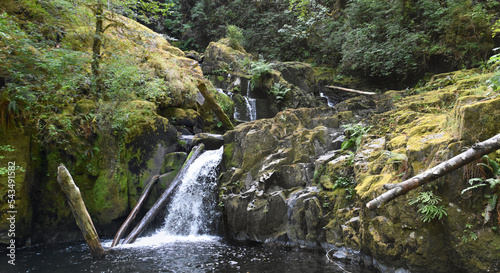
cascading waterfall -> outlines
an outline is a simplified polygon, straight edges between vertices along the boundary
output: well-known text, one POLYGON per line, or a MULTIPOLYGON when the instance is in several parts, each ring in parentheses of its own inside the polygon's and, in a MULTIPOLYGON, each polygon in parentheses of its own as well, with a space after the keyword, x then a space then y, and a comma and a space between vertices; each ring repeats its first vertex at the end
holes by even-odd
POLYGON ((326 95, 322 92, 320 92, 320 97, 325 98, 327 99, 327 103, 329 107, 334 107, 335 105, 335 103, 333 99, 326 95))
POLYGON ((247 93, 245 98, 247 106, 247 109, 250 121, 258 119, 257 118, 256 103, 256 99, 250 98, 251 84, 250 80, 249 82, 248 80, 247 89, 247 93))
MULTIPOLYGON (((216 150, 208 150, 202 153, 189 167, 177 190, 166 209, 166 214, 164 224, 152 236, 139 238, 136 242, 128 246, 134 247, 141 246, 152 246, 182 240, 182 241, 191 240, 197 241, 204 240, 212 240, 213 236, 208 236, 212 233, 215 220, 217 216, 216 205, 217 168, 222 159, 223 147, 216 150)), ((128 245, 120 245, 124 248, 128 245)))
POLYGON ((239 120, 248 121, 252 121, 257 119, 257 101, 255 98, 251 98, 250 95, 251 87, 250 80, 247 85, 247 89, 245 95, 242 94, 243 100, 244 98, 245 103, 244 107, 235 110, 234 115, 235 118, 239 120))
POLYGON ((201 154, 199 158, 195 160, 188 170, 170 204, 167 209, 167 213, 164 226, 159 231, 172 235, 181 235, 185 236, 190 235, 200 235, 209 234, 214 221, 216 205, 215 202, 215 189, 217 185, 217 167, 222 160, 223 147, 217 150, 208 150, 201 154))

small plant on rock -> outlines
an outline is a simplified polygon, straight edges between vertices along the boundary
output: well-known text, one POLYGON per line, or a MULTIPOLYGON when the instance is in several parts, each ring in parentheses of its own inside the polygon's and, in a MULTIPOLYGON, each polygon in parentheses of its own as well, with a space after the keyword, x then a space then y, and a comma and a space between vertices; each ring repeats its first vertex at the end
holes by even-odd
POLYGON ((460 194, 463 194, 471 190, 483 187, 488 186, 495 192, 491 195, 484 195, 489 199, 483 214, 484 218, 484 224, 488 223, 491 219, 492 212, 496 207, 500 217, 500 205, 498 201, 500 193, 500 164, 494 160, 491 159, 486 155, 482 157, 483 162, 477 164, 484 176, 489 176, 489 178, 475 178, 469 179, 469 183, 471 186, 463 190, 460 194))
POLYGON ((279 83, 275 83, 272 87, 270 91, 270 93, 274 96, 275 100, 280 101, 282 100, 291 89, 286 87, 286 86, 279 83))
POLYGON ((447 216, 447 208, 442 205, 438 206, 438 203, 442 201, 441 197, 434 194, 430 191, 421 192, 414 198, 409 201, 409 205, 417 204, 418 212, 421 213, 421 220, 424 222, 429 222, 436 218, 440 220, 443 216, 447 216))
POLYGON ((355 187, 356 183, 353 177, 348 177, 340 176, 336 180, 332 190, 334 190, 338 188, 344 188, 346 191, 346 198, 350 200, 353 199, 356 193, 355 187))
POLYGON ((255 61, 251 62, 250 67, 250 71, 249 71, 252 76, 251 80, 251 84, 252 88, 254 88, 258 86, 262 83, 264 76, 271 73, 272 71, 272 65, 261 58, 257 61, 255 61))
POLYGON ((372 126, 366 126, 360 123, 356 124, 350 124, 344 125, 346 137, 346 139, 341 145, 341 149, 343 150, 347 150, 351 148, 355 148, 356 149, 360 146, 361 142, 363 136, 369 132, 371 130, 372 126))

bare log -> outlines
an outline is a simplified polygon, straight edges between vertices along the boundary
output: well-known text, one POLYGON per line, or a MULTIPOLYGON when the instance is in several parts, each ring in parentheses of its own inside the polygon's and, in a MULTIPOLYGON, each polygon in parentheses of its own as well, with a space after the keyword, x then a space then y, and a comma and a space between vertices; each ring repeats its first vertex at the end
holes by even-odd
POLYGON ((326 86, 327 88, 336 89, 344 91, 358 94, 367 95, 374 95, 377 93, 372 92, 362 91, 348 88, 336 86, 326 86))
POLYGON ((366 204, 366 207, 372 210, 378 208, 383 204, 401 195, 405 194, 411 190, 421 186, 472 162, 500 148, 500 134, 482 142, 474 144, 470 149, 434 167, 398 184, 387 184, 383 186, 388 191, 377 197, 366 204))
POLYGON ((173 181, 170 185, 155 203, 152 207, 146 214, 141 221, 128 236, 124 239, 123 244, 133 243, 136 239, 165 206, 169 196, 173 193, 176 188, 180 183, 188 168, 193 162, 201 153, 204 148, 204 144, 200 144, 192 149, 187 159, 183 165, 181 169, 177 174, 173 181))
POLYGON ((111 247, 113 247, 119 244, 122 237, 124 233, 135 218, 137 214, 141 208, 144 202, 151 191, 154 184, 159 178, 159 175, 154 175, 150 180, 146 187, 144 189, 142 194, 139 199, 137 203, 129 215, 116 234, 112 243, 111 247))
POLYGON ((205 98, 205 102, 209 104, 207 105, 213 110, 217 117, 228 130, 233 130, 234 128, 233 124, 232 123, 228 117, 224 112, 220 106, 214 99, 207 89, 206 85, 203 81, 199 80, 197 86, 200 92, 203 96, 205 98))
POLYGON ((76 220, 76 222, 89 246, 93 259, 101 259, 105 257, 105 252, 100 242, 98 235, 83 201, 79 189, 75 184, 69 172, 64 165, 61 164, 58 168, 58 174, 57 181, 65 195, 71 210, 76 220))

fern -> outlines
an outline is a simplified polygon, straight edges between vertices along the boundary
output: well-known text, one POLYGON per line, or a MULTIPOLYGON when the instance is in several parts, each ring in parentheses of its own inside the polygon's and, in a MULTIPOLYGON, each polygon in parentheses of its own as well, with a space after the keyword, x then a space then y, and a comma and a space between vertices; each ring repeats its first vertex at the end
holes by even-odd
POLYGON ((418 212, 421 213, 421 220, 424 222, 429 222, 432 220, 437 218, 439 221, 443 216, 447 216, 447 208, 443 205, 437 206, 438 203, 442 201, 441 197, 435 195, 430 191, 425 192, 421 192, 414 198, 409 201, 409 204, 412 205, 417 204, 418 208, 418 212))
POLYGON ((260 85, 264 76, 272 72, 272 66, 271 64, 266 62, 263 58, 258 61, 252 62, 250 65, 250 73, 252 74, 251 83, 252 88, 256 88, 255 87, 260 85))

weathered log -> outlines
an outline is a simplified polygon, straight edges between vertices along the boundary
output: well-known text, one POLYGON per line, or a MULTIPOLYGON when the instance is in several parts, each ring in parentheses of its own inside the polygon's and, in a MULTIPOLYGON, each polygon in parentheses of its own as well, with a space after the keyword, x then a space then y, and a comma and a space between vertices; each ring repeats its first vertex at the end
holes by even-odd
POLYGON ((75 184, 69 172, 64 165, 61 164, 58 168, 58 174, 57 181, 65 195, 71 210, 76 220, 76 222, 89 246, 93 259, 101 259, 105 257, 105 252, 100 242, 98 235, 83 201, 79 189, 75 184))
POLYGON ((188 157, 183 165, 181 169, 177 174, 170 185, 155 203, 152 207, 146 214, 141 221, 128 236, 124 239, 123 244, 133 243, 136 239, 165 206, 169 196, 171 195, 180 183, 188 168, 193 162, 201 153, 205 145, 201 144, 192 149, 188 157))
POLYGON ((327 88, 336 89, 344 91, 358 94, 367 95, 374 95, 377 93, 372 92, 362 91, 348 88, 336 86, 326 86, 327 88))
POLYGON ((124 233, 134 219, 144 203, 144 202, 151 191, 155 182, 159 179, 160 175, 154 175, 144 189, 142 194, 139 199, 137 203, 129 215, 116 234, 112 243, 111 247, 113 247, 119 244, 122 237, 124 233))
POLYGON ((205 102, 208 104, 209 108, 213 110, 217 117, 222 123, 226 129, 231 130, 235 129, 232 123, 228 117, 224 112, 220 106, 214 99, 208 90, 205 83, 203 81, 199 80, 197 86, 200 92, 203 96, 205 98, 205 102))
POLYGON ((401 195, 405 194, 411 190, 421 186, 472 162, 500 148, 500 134, 482 142, 474 144, 470 149, 434 167, 398 184, 388 184, 384 185, 384 189, 389 190, 366 204, 366 207, 372 210, 378 208, 383 204, 401 195))

